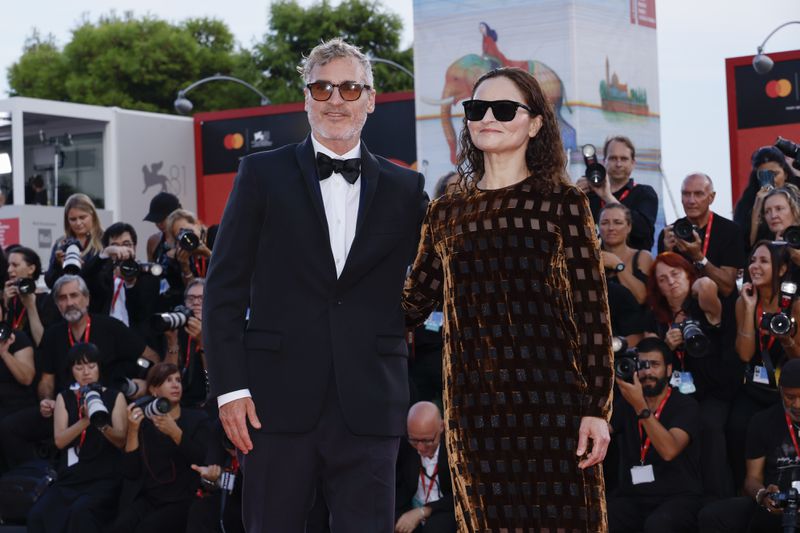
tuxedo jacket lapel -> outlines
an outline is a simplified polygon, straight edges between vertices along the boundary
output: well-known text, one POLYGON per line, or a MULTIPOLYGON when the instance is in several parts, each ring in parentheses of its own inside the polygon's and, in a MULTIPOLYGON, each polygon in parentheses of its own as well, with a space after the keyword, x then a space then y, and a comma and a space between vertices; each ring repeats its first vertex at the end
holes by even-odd
POLYGON ((309 196, 326 236, 329 234, 329 230, 324 208, 316 165, 315 153, 312 141, 310 135, 296 147, 296 158, 304 180, 308 190, 309 196))

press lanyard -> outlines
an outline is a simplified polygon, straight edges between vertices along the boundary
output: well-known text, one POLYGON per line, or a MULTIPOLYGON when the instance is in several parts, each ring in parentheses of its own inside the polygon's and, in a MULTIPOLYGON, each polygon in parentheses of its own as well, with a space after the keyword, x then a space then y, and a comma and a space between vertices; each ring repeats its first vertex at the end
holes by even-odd
POLYGON ((713 211, 710 213, 708 222, 706 228, 703 246, 703 256, 706 257, 709 246, 710 240, 710 235, 713 223, 714 215, 713 211))
POLYGON ((432 476, 428 477, 425 469, 422 465, 420 468, 420 477, 422 484, 423 491, 425 495, 425 499, 424 503, 427 504, 438 473, 438 464, 436 464, 432 476), (425 478, 430 479, 430 483, 426 491, 425 489, 425 478))
MULTIPOLYGON (((91 317, 87 315, 87 319, 86 328, 83 337, 82 342, 87 343, 89 342, 91 325, 91 317)), ((68 331, 68 339, 71 347, 73 347, 75 343, 72 333, 71 329, 68 323, 67 327, 68 331)))
POLYGON ((184 366, 184 372, 188 372, 190 362, 191 354, 191 348, 192 340, 188 339, 185 359, 184 366))
MULTIPOLYGON (((667 388, 667 392, 654 414, 655 420, 659 419, 664 407, 672 392, 672 387, 667 388)), ((641 447, 640 452, 640 463, 644 466, 644 460, 651 443, 650 437, 648 436, 641 447)), ((639 432, 641 441, 643 434, 643 422, 641 419, 638 423, 639 432)))
POLYGON ((759 320, 763 313, 762 303, 760 301, 757 305, 756 312, 754 319, 756 322, 755 326, 758 334, 759 349, 761 353, 771 350, 775 341, 775 336, 769 335, 762 335, 759 320), (763 344, 763 340, 765 336, 769 336, 769 340, 766 349, 764 348, 763 344))
POLYGON ((193 262, 194 262, 195 269, 197 276, 201 278, 205 278, 206 276, 207 265, 207 261, 205 257, 198 258, 194 258, 193 262))
MULTIPOLYGON (((80 391, 76 391, 75 395, 77 404, 78 418, 79 422, 83 418, 82 414, 81 405, 81 395, 80 391)), ((79 443, 78 448, 78 454, 82 447, 86 438, 86 434, 87 430, 84 429, 81 434, 79 443)))
POLYGON ((114 282, 117 286, 113 295, 110 308, 110 311, 114 312, 113 311, 117 300, 124 284, 124 280, 114 275, 114 282), (120 282, 117 284, 117 280, 120 282))
MULTIPOLYGON (((12 323, 12 327, 14 330, 18 330, 26 315, 27 310, 23 305, 22 309, 18 316, 14 319, 12 323)), ((14 307, 16 307, 16 303, 18 300, 21 304, 21 300, 15 296, 14 299, 15 304, 14 307)))
POLYGON ((788 413, 785 413, 785 416, 789 432, 799 461, 800 459, 800 447, 798 444, 796 433, 793 427, 793 425, 789 416, 788 413))

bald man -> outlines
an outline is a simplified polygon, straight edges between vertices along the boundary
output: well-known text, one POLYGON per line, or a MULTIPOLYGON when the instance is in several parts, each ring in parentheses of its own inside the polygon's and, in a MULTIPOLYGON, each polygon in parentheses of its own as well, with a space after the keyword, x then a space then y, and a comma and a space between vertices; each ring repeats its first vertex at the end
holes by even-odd
POLYGON ((407 419, 407 441, 401 444, 397 466, 396 511, 397 520, 395 527, 395 533, 455 533, 457 528, 454 511, 453 493, 445 445, 443 441, 444 424, 438 407, 430 402, 423 401, 415 404, 410 408, 407 419))

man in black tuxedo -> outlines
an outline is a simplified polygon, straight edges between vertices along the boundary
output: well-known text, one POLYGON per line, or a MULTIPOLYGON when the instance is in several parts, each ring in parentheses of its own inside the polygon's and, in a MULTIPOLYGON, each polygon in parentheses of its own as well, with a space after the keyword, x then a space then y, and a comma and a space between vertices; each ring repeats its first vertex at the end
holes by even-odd
POLYGON ((251 532, 301 533, 315 497, 314 486, 321 477, 332 532, 392 532, 394 525, 395 462, 408 404, 407 353, 400 297, 408 263, 412 261, 427 200, 423 176, 371 154, 360 141, 361 130, 375 103, 370 61, 356 48, 337 38, 314 47, 300 69, 306 84, 305 105, 312 133, 304 142, 244 157, 221 223, 207 279, 203 331, 212 395, 218 397, 221 421, 229 438, 241 452, 244 477, 243 515, 246 529, 251 532))
POLYGON ((401 444, 397 467, 396 518, 395 533, 456 533, 457 527, 455 515, 452 484, 448 464, 446 448, 443 437, 444 425, 439 408, 431 402, 423 401, 413 405, 409 411, 407 422, 408 444, 401 444))

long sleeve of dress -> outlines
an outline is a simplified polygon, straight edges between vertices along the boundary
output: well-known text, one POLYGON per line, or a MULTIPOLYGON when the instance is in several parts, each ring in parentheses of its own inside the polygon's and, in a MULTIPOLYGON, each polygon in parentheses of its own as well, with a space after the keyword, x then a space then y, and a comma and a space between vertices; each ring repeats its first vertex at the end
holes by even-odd
POLYGON ((605 276, 600 263, 599 246, 594 230, 595 226, 591 217, 587 199, 581 192, 574 188, 568 188, 564 198, 560 222, 566 260, 567 272, 575 323, 579 335, 577 360, 586 388, 582 410, 582 415, 609 418, 613 380, 613 360, 611 346, 610 318, 607 299, 605 276))
POLYGON ((424 322, 428 316, 439 304, 442 300, 444 280, 444 274, 442 262, 434 247, 430 217, 435 212, 430 208, 435 204, 429 204, 422 226, 419 245, 417 255, 405 284, 403 295, 402 305, 406 313, 406 322, 408 327, 415 328, 424 322))

